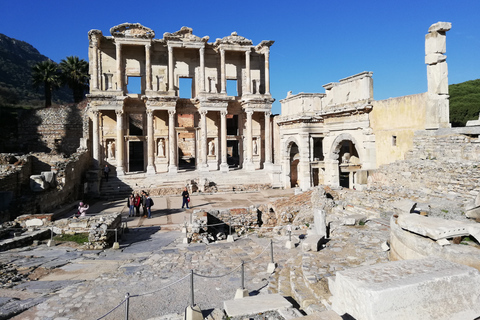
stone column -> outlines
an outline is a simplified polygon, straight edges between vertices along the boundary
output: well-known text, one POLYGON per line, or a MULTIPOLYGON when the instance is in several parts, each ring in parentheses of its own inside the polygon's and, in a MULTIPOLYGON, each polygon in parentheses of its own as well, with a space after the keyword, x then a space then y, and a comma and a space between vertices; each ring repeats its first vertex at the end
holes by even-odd
POLYGON ((221 67, 221 93, 226 93, 226 81, 225 62, 225 51, 222 47, 222 49, 220 49, 220 53, 221 63, 220 61, 221 67))
POLYGON ((92 81, 92 85, 93 89, 97 89, 97 91, 99 87, 98 84, 99 75, 98 64, 98 41, 97 37, 92 37, 93 50, 92 51, 93 55, 92 68, 93 72, 92 81))
POLYGON ((314 140, 312 136, 310 136, 309 141, 310 157, 310 161, 311 163, 314 159, 314 140))
POLYGON ((208 171, 207 144, 207 110, 201 110, 199 111, 200 115, 201 135, 201 157, 202 157, 201 161, 200 170, 203 171, 208 171))
POLYGON ((122 176, 125 174, 124 163, 124 145, 123 122, 123 110, 116 110, 117 130, 116 149, 117 169, 116 167, 117 175, 118 176, 122 176))
POLYGON ((152 89, 152 78, 151 59, 151 44, 147 44, 146 46, 145 44, 146 63, 146 67, 145 65, 146 71, 146 90, 151 91, 152 89))
POLYGON ((223 172, 227 172, 229 171, 229 167, 227 161, 227 129, 226 120, 227 110, 223 110, 220 112, 221 116, 221 135, 220 139, 221 143, 221 160, 220 171, 223 172))
POLYGON ((270 121, 271 111, 267 111, 266 113, 265 111, 265 159, 264 168, 266 168, 265 165, 271 165, 272 163, 272 152, 271 129, 271 125, 270 121))
POLYGON ((253 162, 252 137, 252 119, 253 111, 251 110, 247 110, 246 113, 247 117, 246 130, 246 142, 247 146, 246 147, 247 155, 245 159, 245 161, 244 168, 249 171, 254 171, 255 169, 253 162))
POLYGON ((120 43, 116 43, 116 63, 117 83, 117 87, 116 89, 123 92, 124 90, 124 84, 122 68, 122 62, 121 45, 120 43))
POLYGON ((98 170, 100 163, 100 156, 99 135, 99 111, 95 110, 92 112, 93 116, 92 120, 93 130, 92 148, 93 150, 93 167, 98 170))
POLYGON ((168 83, 168 91, 174 91, 174 70, 173 51, 173 47, 169 46, 168 47, 168 83))
POLYGON ((169 115, 168 131, 169 135, 169 173, 177 173, 176 156, 176 143, 175 122, 175 116, 174 118, 176 111, 174 110, 170 110, 168 111, 169 115))
POLYGON ((245 89, 247 94, 251 94, 252 92, 251 86, 252 86, 251 78, 250 61, 250 50, 245 52, 246 64, 246 87, 245 89))
POLYGON ((268 50, 266 51, 265 52, 265 94, 270 94, 270 84, 269 65, 269 50, 268 50))
POLYGON ((205 92, 205 71, 204 54, 205 48, 203 47, 199 49, 200 55, 200 90, 201 92, 205 92))
POLYGON ((147 158, 148 156, 147 162, 148 160, 147 169, 147 174, 155 174, 156 172, 154 164, 155 151, 154 142, 154 136, 153 115, 153 110, 147 110, 147 158))

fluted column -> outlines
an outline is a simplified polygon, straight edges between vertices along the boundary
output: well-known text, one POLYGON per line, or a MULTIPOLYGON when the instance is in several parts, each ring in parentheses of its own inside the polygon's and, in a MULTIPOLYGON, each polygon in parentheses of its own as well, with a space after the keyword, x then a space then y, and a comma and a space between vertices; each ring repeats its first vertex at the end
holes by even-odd
POLYGON ((252 93, 252 89, 251 88, 252 84, 251 80, 250 59, 250 50, 245 52, 246 64, 246 93, 248 94, 252 93))
POLYGON ((168 111, 169 115, 168 129, 169 137, 169 173, 176 173, 177 171, 176 154, 176 144, 175 123, 175 110, 170 110, 168 111))
POLYGON ((146 71, 146 90, 151 91, 152 89, 152 78, 151 59, 151 44, 147 44, 146 46, 145 44, 145 49, 146 67, 145 65, 146 71))
POLYGON ((154 153, 155 155, 154 146, 154 136, 153 115, 153 110, 147 110, 147 164, 147 174, 155 174, 156 172, 154 164, 154 153))
POLYGON ((204 171, 208 170, 207 145, 207 110, 200 110, 199 113, 200 113, 201 135, 201 157, 202 157, 201 161, 200 170, 204 171))
POLYGON ((221 62, 220 60, 221 68, 221 93, 226 93, 226 81, 225 62, 225 51, 224 49, 220 49, 220 54, 221 62))
POLYGON ((269 65, 269 50, 268 50, 266 51, 265 52, 265 94, 270 94, 270 84, 269 65))
POLYGON ((252 134, 252 119, 253 111, 251 110, 247 110, 246 113, 247 116, 246 131, 247 156, 245 160, 245 169, 249 171, 253 171, 254 170, 253 157, 252 134))
POLYGON ((265 113, 265 164, 271 164, 272 162, 272 158, 271 129, 271 125, 270 120, 271 112, 269 111, 265 113))
POLYGON ((116 62, 117 84, 117 88, 115 89, 122 91, 124 90, 124 85, 122 67, 122 62, 121 45, 120 43, 116 43, 116 62))
POLYGON ((173 47, 169 46, 168 47, 168 83, 168 90, 170 91, 174 91, 174 70, 173 51, 173 47))
POLYGON ((95 169, 99 168, 100 161, 99 130, 99 111, 95 110, 92 112, 93 118, 92 117, 93 133, 92 145, 93 153, 93 166, 95 169))
POLYGON ((205 48, 203 47, 199 49, 200 57, 200 90, 201 92, 205 92, 205 67, 204 56, 205 48))
POLYGON ((227 110, 222 110, 221 112, 220 110, 221 118, 221 135, 220 139, 221 143, 221 160, 220 171, 224 172, 228 172, 229 171, 229 167, 227 161, 227 129, 226 120, 227 110))
POLYGON ((116 172, 117 170, 117 176, 120 176, 125 174, 124 163, 124 144, 123 121, 123 110, 116 110, 117 129, 116 150, 117 167, 116 172))

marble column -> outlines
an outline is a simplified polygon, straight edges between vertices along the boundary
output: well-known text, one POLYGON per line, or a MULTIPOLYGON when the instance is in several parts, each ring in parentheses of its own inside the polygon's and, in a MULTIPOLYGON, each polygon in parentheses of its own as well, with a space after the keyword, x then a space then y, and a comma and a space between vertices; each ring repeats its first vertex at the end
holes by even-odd
POLYGON ((174 91, 174 70, 173 51, 173 47, 169 46, 168 47, 168 91, 174 91))
POLYGON ((221 143, 221 160, 220 171, 223 172, 227 172, 229 171, 229 167, 227 161, 227 129, 226 120, 227 110, 222 110, 221 112, 220 110, 221 120, 221 135, 220 139, 221 143))
POLYGON ((265 131, 264 129, 265 135, 265 158, 264 169, 266 164, 267 165, 273 164, 272 163, 272 153, 271 128, 271 124, 270 119, 271 113, 272 112, 269 111, 265 112, 265 131))
POLYGON ((155 174, 156 172, 154 164, 155 153, 154 140, 154 135, 153 114, 153 110, 147 110, 147 164, 147 174, 155 174))
POLYGON ((123 91, 124 89, 124 82, 122 68, 122 62, 121 45, 120 43, 116 43, 116 67, 117 81, 117 85, 116 89, 120 91, 123 91))
POLYGON ((151 44, 147 44, 146 46, 145 44, 145 49, 146 67, 145 65, 146 71, 146 90, 151 91, 152 89, 152 77, 151 58, 151 44))
POLYGON ((169 115, 168 130, 169 150, 169 168, 168 172, 171 173, 177 173, 178 169, 177 167, 176 156, 176 143, 175 122, 175 115, 176 111, 174 110, 170 110, 168 111, 169 115))
POLYGON ((250 50, 249 50, 245 52, 246 64, 246 92, 247 94, 251 94, 252 92, 252 83, 251 79, 250 54, 250 50))
POLYGON ((98 59, 98 41, 96 37, 93 37, 92 40, 93 48, 92 52, 93 52, 92 66, 93 72, 92 81, 92 85, 93 89, 97 89, 99 88, 98 84, 99 80, 98 59))
POLYGON ((245 112, 247 116, 246 131, 246 147, 247 155, 245 159, 245 161, 244 168, 249 171, 251 171, 255 170, 255 169, 253 161, 253 155, 252 134, 252 120, 253 112, 252 110, 248 110, 245 112))
POLYGON ((225 60, 225 51, 224 49, 220 49, 220 54, 221 62, 220 60, 221 72, 221 93, 226 93, 226 79, 225 60))
POLYGON ((269 65, 269 51, 268 49, 265 53, 265 94, 270 94, 270 84, 269 65))
POLYGON ((200 92, 205 92, 205 64, 204 59, 205 53, 204 55, 205 49, 204 47, 203 47, 199 49, 200 57, 200 92))
POLYGON ((92 112, 93 118, 92 117, 93 133, 92 141, 93 157, 93 167, 98 170, 100 163, 100 155, 99 134, 99 111, 96 110, 92 112))
POLYGON ((208 166, 207 145, 207 110, 201 110, 199 111, 200 115, 201 135, 201 164, 199 169, 202 171, 208 171, 208 166))
POLYGON ((125 174, 124 163, 124 144, 123 121, 123 110, 116 110, 117 131, 116 148, 116 152, 117 166, 116 170, 117 172, 117 176, 122 176, 125 174))

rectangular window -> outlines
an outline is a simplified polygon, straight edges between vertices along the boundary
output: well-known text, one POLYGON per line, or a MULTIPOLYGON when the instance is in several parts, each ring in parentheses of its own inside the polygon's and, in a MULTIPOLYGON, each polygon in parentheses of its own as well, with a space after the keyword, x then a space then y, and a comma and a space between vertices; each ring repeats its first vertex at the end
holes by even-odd
POLYGON ((237 80, 227 80, 227 95, 230 96, 238 96, 238 93, 237 80))
POLYGON ((192 82, 193 84, 192 78, 179 78, 179 97, 185 99, 189 99, 193 98, 192 91, 193 91, 192 82))
POLYGON ((143 78, 134 76, 128 76, 127 79, 127 93, 132 94, 141 94, 142 92, 141 79, 143 78))

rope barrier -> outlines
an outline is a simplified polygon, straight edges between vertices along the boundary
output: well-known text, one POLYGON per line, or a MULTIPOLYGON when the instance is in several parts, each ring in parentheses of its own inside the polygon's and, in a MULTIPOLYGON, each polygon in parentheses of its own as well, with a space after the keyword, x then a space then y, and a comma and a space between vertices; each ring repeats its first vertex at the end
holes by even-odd
POLYGON ((127 301, 127 298, 126 298, 115 307, 108 312, 106 314, 99 318, 96 319, 98 320, 102 319, 104 318, 110 314, 124 303, 127 301))
POLYGON ((148 293, 133 295, 129 296, 132 298, 135 297, 139 297, 155 293, 167 288, 175 284, 180 282, 186 278, 190 276, 190 274, 188 274, 183 277, 179 279, 174 282, 167 285, 154 291, 148 293))
POLYGON ((241 267, 241 263, 240 265, 233 269, 229 272, 225 274, 217 276, 212 276, 202 275, 194 272, 193 274, 200 277, 207 278, 212 278, 210 279, 216 278, 220 278, 231 274, 235 271, 239 269, 241 267))

